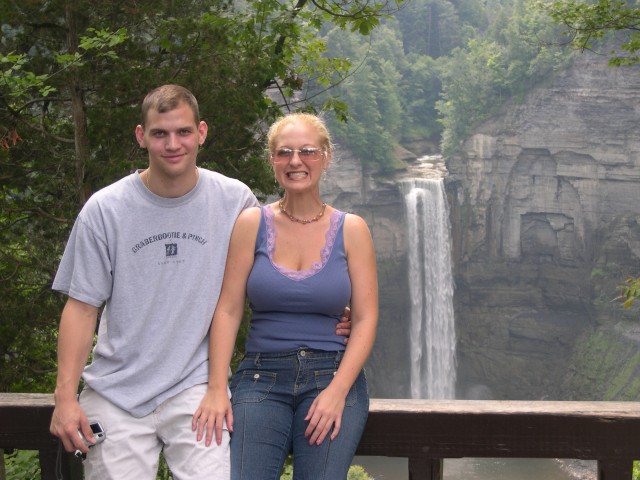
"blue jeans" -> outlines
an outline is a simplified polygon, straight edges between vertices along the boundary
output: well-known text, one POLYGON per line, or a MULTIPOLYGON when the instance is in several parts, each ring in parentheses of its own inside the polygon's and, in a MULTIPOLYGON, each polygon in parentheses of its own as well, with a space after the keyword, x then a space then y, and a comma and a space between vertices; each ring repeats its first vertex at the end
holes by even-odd
POLYGON ((332 442, 328 434, 321 445, 310 445, 304 434, 308 422, 304 420, 313 401, 331 382, 344 353, 301 349, 293 352, 261 354, 247 354, 236 371, 231 382, 234 428, 231 437, 231 480, 279 480, 283 465, 288 454, 293 452, 294 480, 345 480, 368 416, 369 398, 365 375, 362 370, 348 393, 339 434, 332 442))

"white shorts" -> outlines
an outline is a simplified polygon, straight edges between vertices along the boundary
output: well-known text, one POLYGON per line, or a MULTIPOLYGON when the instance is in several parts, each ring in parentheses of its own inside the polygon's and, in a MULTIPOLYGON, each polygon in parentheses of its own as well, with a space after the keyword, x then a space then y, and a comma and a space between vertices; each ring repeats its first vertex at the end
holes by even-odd
POLYGON ((100 421, 106 432, 105 441, 91 448, 84 463, 85 479, 90 480, 156 480, 160 451, 162 451, 175 480, 200 480, 205 479, 228 480, 230 475, 229 433, 225 428, 221 445, 217 445, 214 439, 209 447, 205 446, 204 437, 200 442, 196 442, 196 433, 192 429, 192 418, 206 391, 206 383, 188 389, 163 403, 152 413, 142 418, 136 418, 105 399, 90 388, 86 388, 80 395, 80 403, 90 421, 100 421))

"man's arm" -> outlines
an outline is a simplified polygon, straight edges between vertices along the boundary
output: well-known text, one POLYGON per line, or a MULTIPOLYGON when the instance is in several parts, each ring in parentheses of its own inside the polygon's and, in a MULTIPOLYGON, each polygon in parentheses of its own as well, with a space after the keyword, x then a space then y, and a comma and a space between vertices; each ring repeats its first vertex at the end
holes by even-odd
POLYGON ((78 434, 79 430, 87 440, 93 442, 93 435, 86 416, 79 404, 77 398, 77 391, 82 372, 87 362, 92 345, 96 326, 98 309, 93 306, 69 297, 62 312, 58 336, 58 362, 56 386, 54 395, 55 405, 50 427, 50 432, 61 440, 66 451, 80 450, 85 453, 89 451, 78 434))

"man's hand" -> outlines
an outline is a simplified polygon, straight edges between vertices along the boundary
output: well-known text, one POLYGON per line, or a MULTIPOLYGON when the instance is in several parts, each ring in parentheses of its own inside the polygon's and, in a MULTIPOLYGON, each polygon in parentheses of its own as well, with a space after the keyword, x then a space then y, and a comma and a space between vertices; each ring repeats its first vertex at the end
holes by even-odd
POLYGON ((60 439, 66 451, 71 452, 78 450, 86 454, 89 450, 82 437, 92 444, 94 444, 95 440, 87 418, 85 413, 80 406, 76 399, 62 402, 56 402, 50 426, 50 433, 60 439))
POLYGON ((351 330, 350 307, 345 307, 343 314, 340 319, 339 323, 337 323, 336 328, 336 334, 346 338, 342 341, 347 345, 351 330))

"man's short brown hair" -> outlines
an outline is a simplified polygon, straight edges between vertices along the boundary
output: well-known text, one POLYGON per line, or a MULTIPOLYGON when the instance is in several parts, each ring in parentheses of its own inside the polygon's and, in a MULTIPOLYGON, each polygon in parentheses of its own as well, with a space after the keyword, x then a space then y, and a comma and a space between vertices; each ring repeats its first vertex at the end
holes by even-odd
POLYGON ((142 103, 141 116, 141 124, 144 129, 144 127, 148 116, 148 112, 152 109, 156 110, 160 113, 168 112, 177 108, 182 101, 189 106, 193 112, 196 125, 200 123, 199 109, 197 100, 193 94, 187 89, 181 86, 173 84, 168 84, 158 87, 147 94, 142 103))

